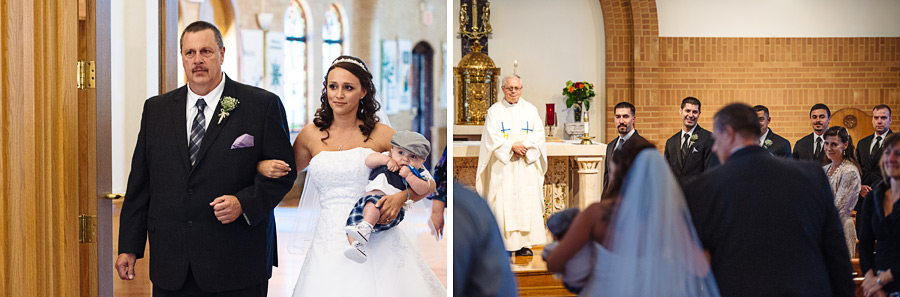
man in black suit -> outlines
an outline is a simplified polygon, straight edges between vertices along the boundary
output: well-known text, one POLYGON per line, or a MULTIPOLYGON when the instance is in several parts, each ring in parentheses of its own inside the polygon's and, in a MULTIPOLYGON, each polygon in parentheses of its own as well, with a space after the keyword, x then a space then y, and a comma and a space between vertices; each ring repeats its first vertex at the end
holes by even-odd
POLYGON ((771 122, 771 118, 769 114, 769 110, 767 107, 760 105, 753 106, 753 108, 757 115, 758 120, 761 126, 761 131, 762 135, 759 139, 759 145, 763 147, 768 151, 775 156, 789 158, 791 157, 791 146, 788 140, 776 134, 768 127, 771 122))
POLYGON ((135 259, 142 258, 148 234, 152 256, 149 270, 155 296, 265 296, 273 265, 277 265, 274 209, 291 187, 296 176, 284 109, 279 98, 270 92, 232 81, 220 70, 225 52, 220 32, 214 25, 201 21, 190 24, 181 36, 181 55, 188 82, 186 86, 149 99, 145 103, 120 220, 117 269, 120 279, 133 280, 135 259), (282 169, 289 174, 277 179, 267 178, 257 173, 257 162, 268 159, 284 160, 291 167, 282 169))
POLYGON ((701 102, 696 98, 692 97, 688 97, 682 100, 679 112, 682 118, 683 125, 681 130, 669 138, 666 143, 664 154, 677 180, 682 186, 691 179, 718 165, 715 155, 711 153, 711 149, 713 142, 711 133, 699 126, 697 122, 701 112, 701 102))
POLYGON ((879 164, 881 157, 883 140, 892 132, 890 128, 891 121, 891 110, 889 106, 883 104, 873 107, 872 124, 875 130, 874 134, 866 137, 862 139, 858 142, 856 154, 861 170, 861 185, 860 198, 857 204, 857 210, 862 204, 862 200, 875 185, 882 181, 882 177, 879 164))
POLYGON ((714 150, 723 165, 701 176, 684 188, 689 209, 700 241, 711 257, 711 266, 722 296, 853 296, 854 290, 850 260, 837 210, 834 205, 832 193, 823 170, 817 165, 774 157, 758 145, 760 128, 756 115, 752 108, 743 104, 731 104, 720 110, 714 118, 714 150))
POLYGON ((794 150, 792 154, 794 159, 814 161, 817 164, 821 165, 825 162, 824 145, 824 133, 829 127, 831 115, 830 110, 824 103, 816 103, 810 110, 809 116, 813 132, 797 141, 794 146, 794 150))
POLYGON ((638 139, 643 139, 634 128, 634 124, 636 119, 635 114, 635 107, 630 103, 622 101, 614 106, 614 122, 617 128, 618 136, 607 144, 604 171, 603 189, 606 189, 609 181, 608 172, 609 161, 616 150, 627 141, 633 138, 638 139))

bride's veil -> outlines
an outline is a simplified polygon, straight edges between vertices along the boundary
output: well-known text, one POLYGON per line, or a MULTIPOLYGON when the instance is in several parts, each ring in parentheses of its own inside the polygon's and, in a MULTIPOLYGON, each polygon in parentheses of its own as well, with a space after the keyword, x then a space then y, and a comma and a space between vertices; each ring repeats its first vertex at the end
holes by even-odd
POLYGON ((613 219, 604 245, 611 252, 599 254, 597 264, 611 267, 609 276, 604 276, 604 284, 599 288, 603 296, 720 296, 708 262, 704 254, 693 226, 683 193, 665 160, 657 150, 645 149, 637 157, 623 183, 621 200, 613 219))

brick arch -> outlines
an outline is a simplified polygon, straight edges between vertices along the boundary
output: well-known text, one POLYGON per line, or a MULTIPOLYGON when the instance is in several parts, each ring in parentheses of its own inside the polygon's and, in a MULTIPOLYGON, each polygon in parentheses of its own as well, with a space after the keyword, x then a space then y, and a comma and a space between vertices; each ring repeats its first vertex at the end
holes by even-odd
MULTIPOLYGON (((615 128, 613 124, 613 106, 620 101, 626 101, 635 104, 638 112, 643 115, 650 115, 646 112, 659 105, 658 87, 659 75, 659 33, 656 0, 600 0, 601 8, 603 14, 606 46, 606 109, 605 142, 615 137, 615 128)), ((658 135, 645 135, 642 129, 642 136, 660 139, 658 135)))

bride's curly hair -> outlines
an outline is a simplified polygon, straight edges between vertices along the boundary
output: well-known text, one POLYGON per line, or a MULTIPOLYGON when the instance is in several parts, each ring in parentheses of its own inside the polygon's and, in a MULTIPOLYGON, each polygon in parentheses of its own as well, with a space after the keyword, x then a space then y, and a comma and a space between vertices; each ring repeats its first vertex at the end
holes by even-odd
POLYGON ((348 71, 358 78, 366 94, 359 103, 356 118, 363 122, 359 127, 366 139, 368 141, 373 130, 380 119, 376 115, 376 111, 380 110, 380 105, 375 98, 376 90, 373 81, 373 77, 364 61, 356 57, 347 55, 342 55, 335 59, 325 75, 322 92, 320 99, 321 107, 316 111, 313 123, 321 131, 326 131, 326 136, 320 140, 323 141, 331 137, 327 129, 332 125, 334 118, 333 111, 328 102, 327 89, 327 81, 328 75, 334 68, 341 68, 348 71))

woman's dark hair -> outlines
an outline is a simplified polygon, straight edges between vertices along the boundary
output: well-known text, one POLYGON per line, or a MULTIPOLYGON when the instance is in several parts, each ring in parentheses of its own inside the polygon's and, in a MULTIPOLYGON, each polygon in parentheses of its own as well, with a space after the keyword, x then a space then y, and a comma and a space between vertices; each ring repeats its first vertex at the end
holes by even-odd
POLYGON ((642 138, 631 138, 624 143, 621 148, 614 152, 610 160, 610 164, 615 164, 617 168, 610 179, 610 183, 603 194, 603 198, 618 196, 624 181, 626 175, 630 169, 639 153, 646 149, 656 149, 653 144, 642 138))
POLYGON ((373 130, 380 119, 376 115, 376 111, 380 109, 380 105, 375 98, 376 90, 372 80, 373 76, 368 70, 367 65, 360 59, 356 57, 346 55, 342 55, 335 59, 333 63, 325 74, 322 93, 320 97, 321 106, 316 112, 313 122, 320 131, 326 131, 326 136, 320 140, 324 141, 329 138, 330 134, 327 130, 332 124, 334 118, 333 111, 328 102, 327 89, 328 79, 328 75, 334 68, 341 68, 350 72, 359 79, 362 89, 366 91, 366 95, 361 100, 358 107, 356 118, 363 122, 359 127, 366 139, 368 141, 373 130))
MULTIPOLYGON (((824 132, 823 137, 824 138, 831 136, 837 136, 839 140, 843 143, 847 144, 846 149, 842 152, 842 156, 844 160, 848 161, 852 164, 857 167, 857 170, 861 171, 855 157, 854 151, 854 147, 853 143, 852 138, 849 134, 848 130, 843 127, 839 126, 832 126, 824 132)), ((825 165, 826 164, 832 163, 827 157, 825 165)))
MULTIPOLYGON (((883 163, 886 159, 884 154, 888 151, 887 148, 892 148, 896 146, 900 141, 900 133, 890 133, 885 139, 881 147, 883 148, 881 157, 879 162, 879 166, 882 176, 882 178, 886 186, 890 186, 890 177, 886 174, 883 163)), ((900 147, 897 148, 900 149, 900 147)))

